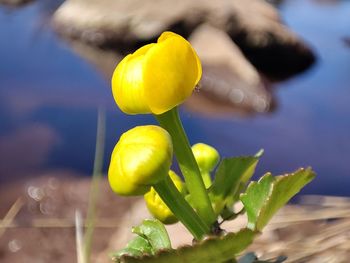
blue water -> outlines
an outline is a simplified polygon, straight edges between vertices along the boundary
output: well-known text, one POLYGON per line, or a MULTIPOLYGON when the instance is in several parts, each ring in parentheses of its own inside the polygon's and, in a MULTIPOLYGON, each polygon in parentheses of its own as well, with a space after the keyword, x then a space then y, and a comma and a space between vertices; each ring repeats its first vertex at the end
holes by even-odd
MULTIPOLYGON (((48 10, 40 1, 14 11, 0 6, 0 182, 5 182, 50 174, 66 174, 87 175, 91 174, 94 155, 96 128, 97 108, 102 105, 107 111, 106 168, 110 153, 121 133, 136 125, 155 123, 151 115, 127 116, 118 110, 111 95, 109 83, 95 68, 73 52, 70 46, 52 32, 46 14, 48 10)), ((313 47, 318 57, 318 62, 312 69, 287 81, 275 85, 275 94, 278 104, 277 110, 273 113, 246 118, 238 117, 222 117, 212 118, 182 110, 184 124, 192 143, 203 141, 216 146, 223 156, 253 154, 263 147, 265 151, 257 170, 257 176, 269 170, 275 174, 292 171, 302 166, 312 166, 318 175, 317 179, 304 189, 303 193, 342 195, 350 196, 350 168, 348 164, 350 157, 350 48, 345 45, 343 38, 350 36, 350 1, 323 4, 309 0, 289 0, 280 5, 280 9, 284 21, 313 47)))

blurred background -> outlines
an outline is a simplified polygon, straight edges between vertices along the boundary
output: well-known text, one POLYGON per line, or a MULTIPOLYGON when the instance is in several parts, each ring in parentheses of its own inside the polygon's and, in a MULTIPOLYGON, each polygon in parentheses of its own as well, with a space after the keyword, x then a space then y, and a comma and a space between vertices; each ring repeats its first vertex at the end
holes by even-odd
MULTIPOLYGON (((184 11, 178 8, 174 17, 155 17, 158 22, 193 39, 201 50, 205 71, 201 91, 194 94, 192 100, 182 108, 182 115, 191 143, 204 142, 215 146, 225 156, 250 155, 263 148, 265 153, 258 167, 257 175, 269 171, 278 174, 303 166, 312 166, 318 175, 317 179, 304 190, 308 193, 349 195, 350 169, 348 163, 350 155, 350 104, 350 74, 348 64, 350 53, 349 45, 350 5, 349 1, 333 1, 300 0, 276 2, 280 18, 290 29, 284 28, 269 8, 260 7, 232 12, 232 22, 236 12, 248 12, 236 15, 244 20, 236 31, 223 36, 226 25, 219 25, 217 31, 212 28, 199 28, 206 19, 203 14, 195 14, 189 20, 184 11), (215 48, 217 44, 226 47, 227 56, 221 56, 223 48, 215 48), (231 34, 234 41, 231 46, 226 43, 231 34), (211 40, 201 41, 206 32, 211 40), (219 34, 219 38, 210 38, 210 33, 219 34), (210 53, 206 58, 205 52, 207 48, 210 53), (236 50, 236 44, 243 52, 236 50)), ((110 82, 111 73, 121 56, 157 36, 163 25, 147 28, 150 18, 133 11, 145 25, 115 41, 119 32, 108 34, 109 28, 103 29, 103 22, 88 12, 76 21, 68 12, 88 8, 78 1, 68 1, 59 9, 61 1, 35 1, 19 7, 1 5, 0 10, 0 95, 1 118, 0 127, 0 178, 1 184, 56 172, 90 176, 92 169, 96 134, 97 108, 103 106, 107 113, 106 169, 110 153, 121 133, 134 126, 155 121, 152 116, 128 116, 120 112, 111 97, 110 82), (143 35, 141 30, 150 31, 143 35)), ((118 23, 118 12, 114 12, 114 17, 106 18, 118 23)), ((151 5, 144 4, 146 12, 159 12, 150 10, 151 5)))
MULTIPOLYGON (((312 166, 318 177, 303 190, 303 194, 350 196, 350 66, 350 2, 338 0, 291 0, 267 2, 262 0, 247 1, 239 0, 205 1, 155 1, 69 0, 65 1, 47 0, 0 0, 0 213, 0 218, 5 215, 17 195, 23 192, 36 201, 59 187, 72 193, 82 188, 82 196, 88 193, 86 184, 77 180, 91 177, 94 159, 98 107, 104 108, 106 113, 106 141, 104 167, 106 172, 112 149, 122 133, 137 125, 156 123, 151 115, 126 116, 116 106, 111 93, 110 80, 114 67, 123 56, 144 44, 155 40, 162 31, 171 30, 181 34, 190 40, 202 60, 204 72, 200 87, 180 110, 191 143, 205 142, 216 147, 223 157, 254 154, 261 149, 266 150, 257 168, 256 177, 270 170, 275 175, 293 171, 300 167, 312 166), (36 187, 43 182, 44 188, 36 187)), ((57 204, 50 203, 36 209, 41 213, 54 214, 57 204)), ((3 247, 15 251, 20 245, 10 242, 17 239, 7 239, 3 247)), ((65 215, 64 209, 58 213, 65 215)))

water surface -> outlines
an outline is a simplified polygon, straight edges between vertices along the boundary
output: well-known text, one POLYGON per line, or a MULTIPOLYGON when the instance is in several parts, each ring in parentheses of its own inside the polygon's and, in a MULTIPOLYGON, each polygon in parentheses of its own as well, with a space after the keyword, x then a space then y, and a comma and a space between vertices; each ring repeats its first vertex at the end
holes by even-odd
MULTIPOLYGON (((0 179, 2 183, 25 178, 55 173, 71 173, 79 175, 90 175, 92 170, 95 143, 97 108, 102 105, 107 111, 106 168, 111 150, 121 133, 132 127, 142 124, 155 123, 153 116, 126 116, 117 109, 112 98, 108 81, 91 65, 75 54, 65 42, 54 34, 45 15, 50 9, 40 1, 20 9, 12 10, 0 7, 0 149, 0 179)), ((185 127, 192 143, 203 141, 216 146, 223 156, 253 154, 263 147, 265 151, 257 170, 258 176, 267 171, 279 174, 304 166, 312 166, 318 175, 317 179, 304 189, 303 193, 310 193, 340 195, 350 195, 348 188, 350 184, 350 117, 350 50, 342 39, 350 36, 350 2, 344 1, 322 4, 316 1, 307 0, 292 0, 281 3, 280 8, 284 21, 313 47, 318 57, 318 63, 307 72, 275 86, 278 107, 274 113, 246 118, 238 117, 223 117, 211 118, 181 110, 185 127)))

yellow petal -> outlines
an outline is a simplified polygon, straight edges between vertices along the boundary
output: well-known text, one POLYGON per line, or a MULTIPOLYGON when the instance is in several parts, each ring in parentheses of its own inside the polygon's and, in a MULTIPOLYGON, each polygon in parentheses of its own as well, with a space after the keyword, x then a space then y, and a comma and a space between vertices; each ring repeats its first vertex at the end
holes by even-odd
POLYGON ((167 206, 162 200, 152 186, 151 190, 144 195, 144 198, 146 202, 146 205, 149 211, 152 215, 163 223, 166 224, 172 224, 178 222, 178 220, 175 216, 167 206))
POLYGON ((144 98, 153 114, 160 114, 166 112, 184 101, 188 97, 192 94, 192 92, 199 80, 202 72, 198 57, 187 40, 176 34, 169 32, 165 32, 160 37, 157 44, 147 51, 144 58, 143 65, 143 81, 144 98))
MULTIPOLYGON (((201 78, 202 74, 202 69, 200 60, 196 52, 190 44, 190 46, 194 54, 196 60, 198 71, 196 80, 195 84, 197 85, 201 78)), ((162 35, 158 38, 158 42, 162 42, 167 39, 173 37, 182 37, 177 34, 169 31, 166 31, 161 34, 162 35)))
POLYGON ((169 173, 169 175, 171 179, 175 185, 178 190, 182 193, 184 193, 185 189, 185 187, 183 181, 181 179, 174 171, 170 170, 169 173))
POLYGON ((139 195, 143 194, 149 190, 150 186, 155 184, 162 180, 167 176, 172 159, 173 148, 170 135, 165 130, 158 126, 149 125, 147 126, 138 126, 124 133, 115 147, 112 154, 108 175, 110 184, 115 192, 122 195, 139 195))
POLYGON ((146 193, 150 190, 150 186, 144 185, 133 184, 128 181, 128 177, 123 176, 122 166, 121 165, 119 155, 116 154, 112 156, 110 164, 108 171, 108 180, 111 187, 114 192, 120 195, 125 196, 133 196, 142 195, 146 193))
MULTIPOLYGON (((153 187, 152 187, 149 192, 147 192, 144 196, 148 210, 153 216, 165 224, 172 224, 177 222, 178 220, 158 194, 153 187)), ((181 179, 176 173, 171 170, 169 170, 169 175, 176 187, 182 194, 185 190, 184 184, 181 179)))
POLYGON ((112 78, 112 88, 113 96, 117 104, 122 111, 129 114, 150 113, 150 110, 144 98, 143 81, 143 66, 144 56, 147 51, 156 44, 149 44, 139 49, 132 54, 127 56, 119 63, 114 72, 112 78))

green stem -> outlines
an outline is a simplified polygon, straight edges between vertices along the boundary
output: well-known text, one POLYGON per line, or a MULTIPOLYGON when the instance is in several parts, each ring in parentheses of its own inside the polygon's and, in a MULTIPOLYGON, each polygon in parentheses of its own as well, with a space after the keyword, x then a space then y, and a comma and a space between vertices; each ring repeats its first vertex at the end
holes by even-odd
POLYGON ((196 238, 194 239, 200 240, 209 232, 209 228, 196 213, 193 209, 187 202, 181 194, 177 189, 175 185, 172 181, 168 175, 166 179, 160 182, 153 186, 156 191, 168 207, 174 214, 185 226, 192 234, 196 238))
POLYGON ((204 184, 207 190, 212 184, 212 181, 210 175, 210 173, 208 172, 203 172, 201 173, 203 180, 204 184))
POLYGON ((98 113, 98 119, 96 141, 95 156, 93 170, 92 180, 90 189, 89 198, 87 217, 87 228, 86 233, 84 237, 84 245, 83 243, 84 251, 84 263, 91 262, 90 259, 93 235, 95 226, 96 214, 97 205, 99 192, 99 184, 102 176, 103 164, 103 157, 105 142, 105 126, 106 128, 105 112, 103 108, 99 108, 98 113))
POLYGON ((191 200, 194 207, 199 215, 206 223, 210 229, 216 218, 204 184, 196 161, 185 133, 176 107, 160 115, 155 115, 155 116, 162 127, 168 131, 172 138, 174 147, 174 151, 181 170, 185 179, 187 188, 191 196, 191 200))

